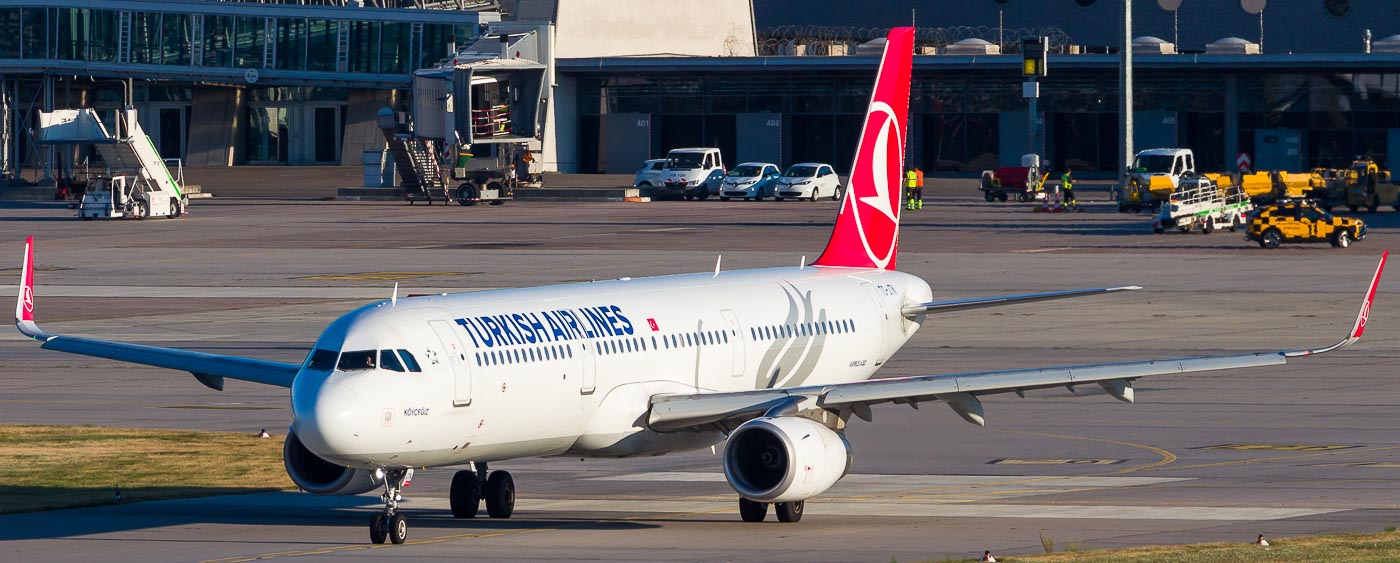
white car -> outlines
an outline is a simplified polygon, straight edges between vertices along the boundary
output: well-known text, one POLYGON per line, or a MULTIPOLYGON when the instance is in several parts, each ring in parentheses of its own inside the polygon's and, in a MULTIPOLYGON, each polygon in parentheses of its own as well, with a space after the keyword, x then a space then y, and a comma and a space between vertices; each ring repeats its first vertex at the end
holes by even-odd
POLYGON ((726 201, 732 198, 738 198, 759 201, 775 193, 774 188, 780 175, 778 167, 770 163, 744 163, 737 166, 724 176, 719 192, 721 201, 726 201))
POLYGON ((829 197, 834 200, 840 200, 842 193, 842 187, 839 179, 830 165, 818 163, 799 163, 790 166, 776 182, 775 200, 780 201, 786 198, 804 199, 815 202, 818 198, 829 197))
POLYGON ((644 187, 657 186, 662 184, 663 177, 668 159, 653 159, 645 161, 644 166, 635 173, 633 187, 644 187))

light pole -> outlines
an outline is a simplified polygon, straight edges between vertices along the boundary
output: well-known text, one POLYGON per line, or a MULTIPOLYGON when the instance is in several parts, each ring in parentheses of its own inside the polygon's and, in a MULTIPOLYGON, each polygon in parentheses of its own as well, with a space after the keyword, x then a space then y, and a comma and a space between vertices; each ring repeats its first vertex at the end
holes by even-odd
POLYGON ((1124 5, 1123 26, 1123 43, 1120 51, 1119 102, 1119 131, 1122 142, 1118 180, 1121 188, 1127 188, 1127 175, 1134 155, 1133 136, 1133 103, 1132 90, 1133 86, 1132 69, 1132 0, 1123 0, 1124 5))

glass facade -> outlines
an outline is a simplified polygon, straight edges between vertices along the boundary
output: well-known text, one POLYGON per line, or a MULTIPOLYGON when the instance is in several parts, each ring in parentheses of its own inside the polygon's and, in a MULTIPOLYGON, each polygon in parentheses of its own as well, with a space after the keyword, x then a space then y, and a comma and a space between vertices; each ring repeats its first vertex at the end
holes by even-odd
MULTIPOLYGON (((1235 154, 1268 155, 1279 138, 1299 140, 1268 160, 1272 169, 1301 171, 1320 166, 1344 166, 1357 156, 1372 156, 1385 167, 1400 167, 1385 161, 1400 148, 1388 146, 1400 136, 1400 73, 1359 74, 1335 72, 1258 73, 1234 70, 1204 72, 1187 68, 1179 70, 1138 70, 1135 87, 1136 137, 1138 148, 1173 145, 1192 147, 1201 170, 1231 170, 1235 154), (1230 123, 1226 113, 1231 81, 1235 81, 1235 121, 1230 123), (1227 147, 1228 129, 1234 129, 1236 146, 1227 147)), ((735 146, 733 120, 742 114, 767 113, 782 115, 782 164, 812 160, 831 163, 845 173, 870 93, 870 77, 807 71, 786 71, 751 75, 660 72, 578 78, 579 147, 601 145, 608 115, 649 115, 652 158, 682 144, 703 142, 716 147, 735 146)), ((1026 104, 1020 93, 1020 77, 988 72, 916 72, 912 87, 908 159, 923 169, 949 173, 975 173, 1018 159, 1026 143, 1026 104)), ((1116 73, 1065 68, 1040 83, 1045 152, 1053 169, 1098 172, 1116 171, 1119 147, 1116 73)), ((598 170, 600 154, 585 150, 581 170, 598 170)), ((739 162, 748 156, 726 153, 726 161, 739 162)))
POLYGON ((449 55, 449 45, 465 45, 479 33, 477 24, 442 24, 297 17, 271 17, 165 12, 128 12, 131 35, 127 53, 119 53, 123 11, 63 7, 35 8, 0 8, 0 59, 52 59, 70 61, 115 62, 126 60, 139 64, 225 68, 265 68, 269 55, 272 69, 334 73, 403 74, 434 65, 449 55), (346 44, 341 46, 342 27, 345 31, 346 44), (338 68, 343 57, 346 68, 338 68))

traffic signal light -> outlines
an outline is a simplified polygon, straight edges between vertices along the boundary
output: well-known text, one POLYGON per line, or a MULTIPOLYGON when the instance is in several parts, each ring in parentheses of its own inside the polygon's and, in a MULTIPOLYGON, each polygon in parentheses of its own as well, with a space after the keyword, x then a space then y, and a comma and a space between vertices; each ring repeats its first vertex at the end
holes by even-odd
POLYGON ((1023 56, 1022 69, 1023 76, 1047 76, 1046 64, 1048 49, 1048 39, 1044 37, 1033 37, 1022 40, 1021 48, 1023 56))

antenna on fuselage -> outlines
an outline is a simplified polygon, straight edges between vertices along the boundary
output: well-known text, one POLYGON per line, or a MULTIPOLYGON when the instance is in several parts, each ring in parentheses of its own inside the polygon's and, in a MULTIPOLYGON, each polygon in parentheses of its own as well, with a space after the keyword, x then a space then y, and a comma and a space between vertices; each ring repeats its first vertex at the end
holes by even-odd
POLYGON ((718 254, 714 273, 714 277, 718 276, 720 272, 722 257, 723 256, 718 254))
POLYGON ((391 307, 396 305, 397 300, 398 288, 398 282, 395 282, 392 295, 391 296, 391 307))
POLYGON ((805 268, 805 263, 806 259, 805 255, 803 255, 800 260, 799 265, 799 270, 805 268))

